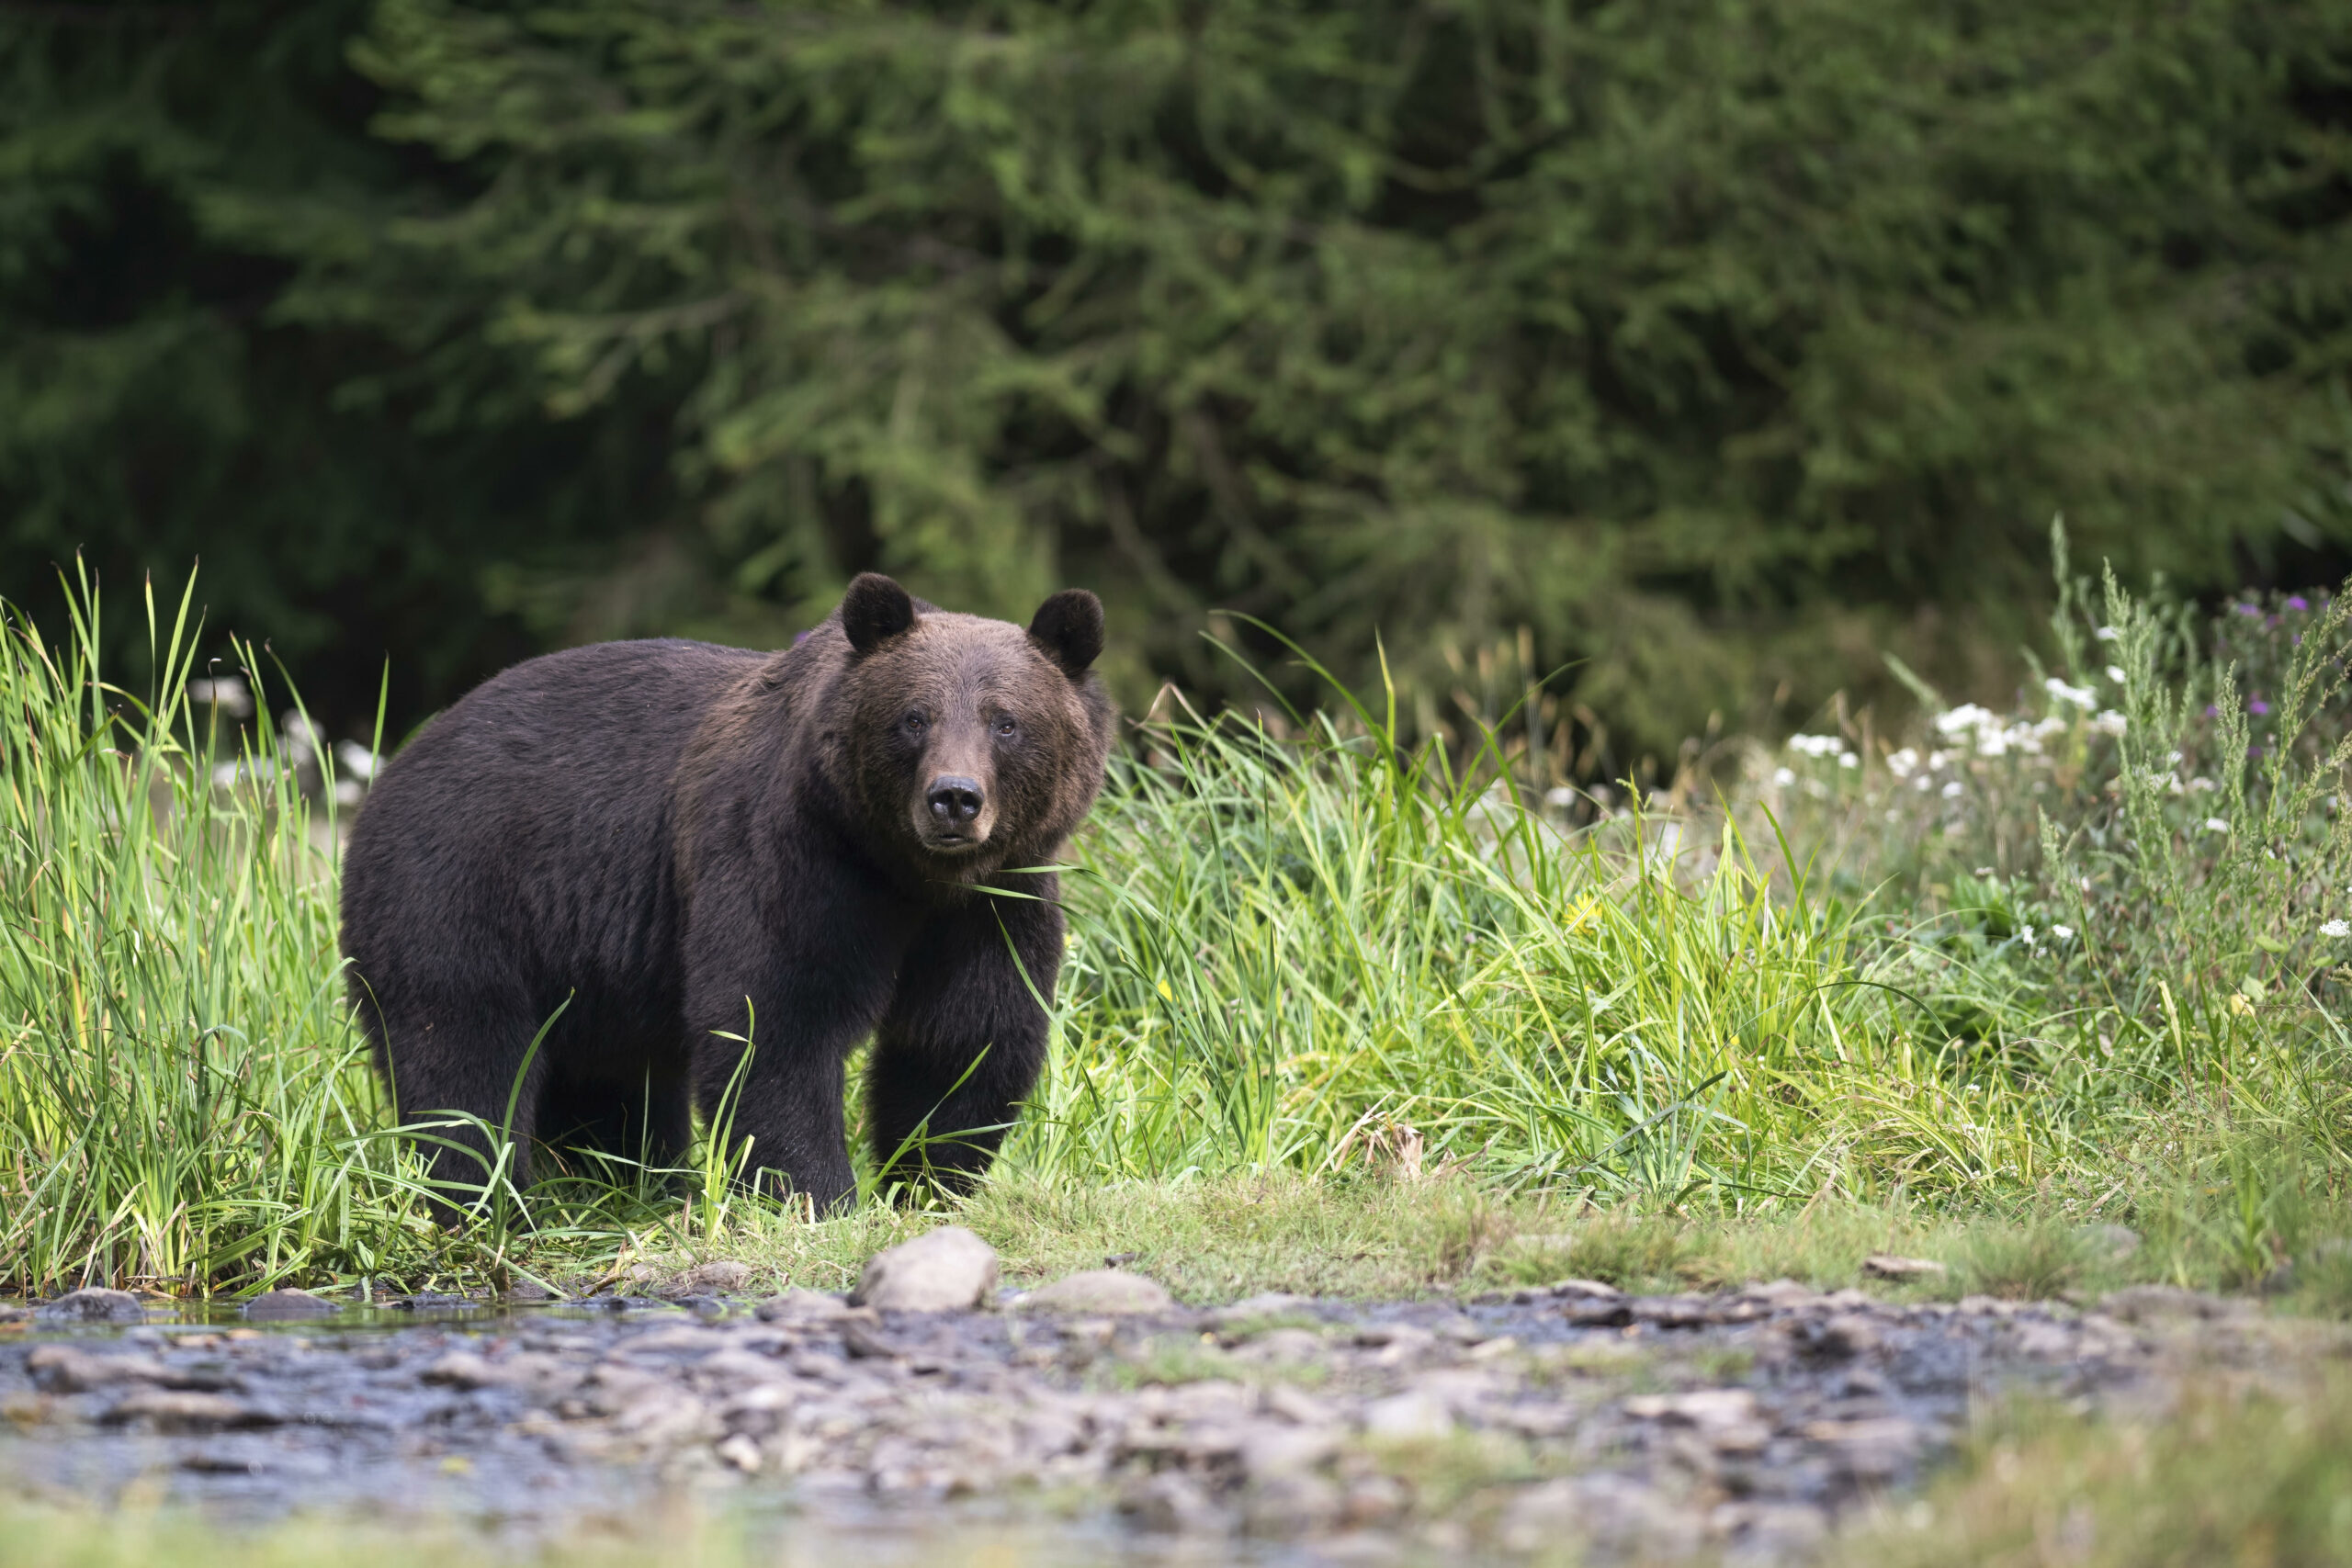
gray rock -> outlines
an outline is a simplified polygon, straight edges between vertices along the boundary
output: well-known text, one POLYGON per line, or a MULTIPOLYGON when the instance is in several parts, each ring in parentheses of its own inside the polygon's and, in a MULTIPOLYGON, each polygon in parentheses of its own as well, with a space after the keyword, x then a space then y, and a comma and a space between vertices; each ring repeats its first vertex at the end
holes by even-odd
POLYGON ((418 1378, 424 1383, 462 1390, 469 1390, 496 1385, 505 1380, 500 1371, 485 1359, 473 1353, 458 1351, 447 1354, 424 1370, 418 1378))
POLYGON ((1215 1316, 1220 1326, 1242 1325, 1255 1320, 1305 1314, 1315 1306, 1315 1298, 1279 1292, 1269 1292, 1246 1297, 1216 1311, 1215 1316))
POLYGON ((1266 1365, 1297 1365, 1311 1362, 1324 1352, 1325 1337, 1311 1330, 1295 1327, 1280 1327, 1255 1336, 1236 1353, 1243 1359, 1266 1365))
POLYGON ((2086 1249, 2098 1258, 2108 1261, 2119 1261, 2135 1255, 2142 1246, 2142 1237, 2135 1230, 2119 1224, 2103 1223, 2082 1225, 2075 1233, 2086 1249))
POLYGON ((865 1266, 853 1303, 883 1310, 933 1312, 971 1310, 989 1302, 999 1278, 996 1250, 967 1227, 944 1226, 876 1255, 865 1266))
POLYGON ((104 1288, 87 1288, 65 1293, 40 1306, 37 1314, 41 1320, 90 1323, 134 1324, 144 1322, 144 1310, 138 1297, 130 1292, 104 1288))
POLYGON ((1564 1544, 1585 1540, 1611 1552, 1639 1551, 1668 1558, 1691 1555, 1700 1544, 1701 1522, 1691 1511, 1644 1482, 1627 1476, 1601 1473, 1539 1483, 1522 1490, 1503 1510, 1498 1536, 1508 1548, 1523 1552, 1558 1551, 1564 1544))
POLYGON ((1352 1480, 1347 1487, 1340 1523, 1351 1529, 1374 1529, 1390 1527, 1404 1516, 1412 1499, 1404 1483, 1393 1477, 1377 1472, 1352 1480))
POLYGON ((1572 1299, 1614 1301, 1622 1298, 1625 1293, 1617 1287, 1600 1281, 1573 1278, 1557 1280, 1548 1287, 1548 1292, 1555 1297, 1572 1299))
POLYGON ((756 1314, 762 1321, 818 1322, 837 1318, 855 1310, 838 1296, 796 1287, 762 1301, 756 1308, 756 1314))
POLYGON ((1792 1310, 1809 1305, 1822 1299, 1819 1292, 1795 1280, 1783 1277, 1760 1284, 1750 1284, 1741 1292, 1742 1296, 1778 1310, 1792 1310))
POLYGON ((267 1322, 294 1321, 336 1315, 342 1309, 339 1303, 322 1299, 300 1289, 288 1288, 272 1291, 247 1302, 243 1308, 243 1315, 252 1321, 267 1322))
POLYGON ((1454 1427, 1453 1416, 1444 1401, 1423 1390, 1412 1389, 1369 1403, 1363 1409, 1363 1421, 1367 1438, 1393 1441, 1419 1441, 1442 1438, 1451 1434, 1454 1427))
POLYGON ((1334 1427, 1262 1421, 1250 1426, 1240 1438, 1236 1452, 1243 1474, 1252 1480, 1264 1480, 1272 1477, 1316 1470, 1339 1451, 1340 1435, 1334 1427))
POLYGON ((1758 1568, 1808 1560, 1817 1555, 1828 1534, 1830 1523, 1826 1511, 1811 1504, 1777 1502, 1739 1502, 1721 1505, 1709 1517, 1710 1532, 1730 1543, 1724 1561, 1736 1568, 1758 1568))
POLYGON ((141 1424, 165 1433, 201 1432, 277 1425, 276 1416, 217 1393, 141 1387, 121 1399, 101 1418, 109 1424, 141 1424))
POLYGON ((1228 1533, 1233 1520, 1211 1500, 1202 1486, 1180 1472, 1167 1471, 1138 1479, 1124 1489, 1118 1504, 1120 1512, 1141 1529, 1164 1533, 1199 1535, 1228 1533))
POLYGON ((727 1292, 740 1292, 748 1286, 754 1272, 749 1265, 734 1260, 718 1260, 701 1264, 684 1272, 676 1283, 684 1290, 727 1292))
POLYGON ((1165 1288, 1148 1277, 1116 1269, 1079 1271, 1019 1297, 1017 1305, 1023 1310, 1096 1314, 1125 1314, 1163 1312, 1174 1308, 1173 1299, 1165 1288))
POLYGON ((1309 1473, 1286 1472, 1250 1484, 1243 1497, 1242 1528, 1252 1536, 1284 1538, 1321 1533, 1329 1529, 1341 1518, 1347 1500, 1339 1486, 1327 1479, 1309 1473))
POLYGON ((1624 1407, 1628 1416, 1695 1428, 1707 1435, 1755 1432, 1758 1435, 1753 1446, 1761 1448, 1763 1436, 1757 1398, 1752 1391, 1742 1388, 1701 1389, 1681 1394, 1638 1396, 1626 1400, 1624 1407))
POLYGON ((1881 1329, 1875 1320, 1862 1314, 1849 1312, 1836 1314, 1824 1321, 1806 1325, 1805 1347, 1814 1354, 1831 1359, 1843 1359, 1870 1353, 1877 1349, 1882 1342, 1881 1329))
POLYGON ((1887 1254, 1873 1254, 1864 1258, 1861 1268, 1864 1274, 1877 1279, 1900 1281, 1925 1280, 1939 1280, 1948 1277, 1950 1270, 1946 1265, 1936 1260, 1887 1254))
POLYGON ((1888 1481, 1902 1471, 1918 1453, 1926 1437, 1916 1423, 1895 1416, 1809 1422, 1799 1429, 1802 1438, 1831 1448, 1841 1470, 1857 1480, 1869 1483, 1888 1481))
POLYGON ((38 1387, 51 1393, 76 1393, 132 1382, 161 1383, 168 1375, 163 1364, 148 1357, 92 1354, 68 1345, 48 1344, 36 1347, 27 1357, 25 1366, 38 1387))

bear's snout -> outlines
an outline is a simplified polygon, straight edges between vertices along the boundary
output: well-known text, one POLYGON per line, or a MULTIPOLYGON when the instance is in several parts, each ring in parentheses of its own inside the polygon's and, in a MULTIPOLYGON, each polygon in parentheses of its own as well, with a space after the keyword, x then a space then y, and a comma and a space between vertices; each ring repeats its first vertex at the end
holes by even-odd
POLYGON ((945 775, 933 781, 927 794, 927 804, 934 820, 955 831, 980 816, 984 801, 982 788, 977 781, 961 775, 945 775))
POLYGON ((994 827, 994 815, 984 786, 978 779, 958 773, 935 775, 924 792, 924 812, 921 821, 922 835, 928 848, 949 852, 961 852, 984 843, 994 827))

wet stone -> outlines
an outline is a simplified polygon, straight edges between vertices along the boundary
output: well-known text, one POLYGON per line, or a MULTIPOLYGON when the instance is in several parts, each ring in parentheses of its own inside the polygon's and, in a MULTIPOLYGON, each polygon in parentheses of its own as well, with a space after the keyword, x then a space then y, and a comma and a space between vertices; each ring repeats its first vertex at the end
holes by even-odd
POLYGON ((137 1324, 144 1321, 145 1311, 139 1298, 129 1292, 97 1288, 89 1288, 68 1292, 42 1304, 36 1310, 39 1320, 98 1324, 137 1324))
POLYGON ((277 1426, 276 1415, 220 1394, 143 1387, 118 1401, 102 1418, 110 1425, 142 1424, 164 1433, 209 1432, 227 1428, 277 1426))
POLYGON ((339 1303, 320 1298, 301 1290, 288 1288, 270 1292, 251 1300, 243 1307, 243 1314, 249 1320, 259 1322, 284 1322, 336 1315, 343 1309, 339 1303))

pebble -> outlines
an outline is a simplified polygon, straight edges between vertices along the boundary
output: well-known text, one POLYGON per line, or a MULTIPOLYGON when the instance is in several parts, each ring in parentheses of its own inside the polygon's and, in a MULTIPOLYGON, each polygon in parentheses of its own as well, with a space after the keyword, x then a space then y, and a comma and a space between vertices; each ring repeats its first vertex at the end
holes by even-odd
POLYGON ((336 1315, 342 1309, 339 1303, 318 1297, 300 1289, 287 1288, 273 1291, 252 1299, 243 1305, 243 1314, 251 1321, 281 1322, 336 1315))
POLYGON ((2120 1224, 2099 1223, 2082 1225, 2075 1233, 2087 1249, 2097 1256, 2109 1261, 2120 1261, 2136 1254, 2142 1246, 2143 1239, 2138 1232, 2120 1224))
POLYGON ((989 1302, 1000 1273, 996 1250, 967 1227, 943 1226, 876 1255, 865 1266, 852 1303, 887 1311, 932 1312, 972 1310, 989 1302))
POLYGON ((1170 1292, 1154 1280, 1117 1269, 1079 1271, 1019 1297, 1016 1305, 1023 1310, 1072 1314, 1122 1314, 1160 1313, 1171 1310, 1175 1304, 1170 1292))
POLYGON ((277 1424, 271 1415, 220 1394, 142 1387, 123 1397, 100 1417, 108 1424, 144 1424, 164 1433, 211 1432, 232 1427, 265 1427, 277 1424))
POLYGON ((718 1260, 698 1265, 685 1271, 676 1283, 684 1290, 723 1292, 736 1292, 744 1290, 751 1281, 754 1271, 748 1265, 734 1260, 718 1260))
POLYGON ((1456 1423, 1445 1402, 1423 1390, 1414 1389, 1374 1401, 1363 1408, 1363 1424, 1366 1437, 1393 1441, 1435 1440, 1451 1435, 1456 1423))

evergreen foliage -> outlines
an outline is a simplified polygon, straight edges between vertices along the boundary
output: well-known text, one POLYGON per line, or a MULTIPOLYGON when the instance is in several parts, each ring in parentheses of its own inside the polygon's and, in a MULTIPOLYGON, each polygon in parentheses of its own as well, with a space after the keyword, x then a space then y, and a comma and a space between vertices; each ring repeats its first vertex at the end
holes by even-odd
POLYGON ((759 4, 664 0, 263 5, 12 9, 4 158, 28 174, 0 213, 0 562, 11 580, 76 541, 172 569, 200 545, 242 629, 322 647, 325 612, 437 644, 415 697, 430 701, 509 644, 663 630, 775 639, 819 613, 853 571, 877 565, 959 606, 1015 613, 1057 581, 1089 581, 1112 602, 1131 701, 1159 673, 1216 693, 1245 687, 1196 635, 1258 615, 1369 682, 1377 631, 1407 692, 1435 693, 1519 626, 1561 696, 1616 730, 1615 766, 1782 688, 1795 709, 1872 673, 1880 645, 1962 685, 1966 643, 2011 643, 2042 597, 2039 540, 2062 509, 2084 554, 2206 590, 2323 561, 2352 541, 2352 419, 2342 379, 2352 347, 2352 6, 2342 0, 2002 8, 1932 0, 1406 3, 759 4))

